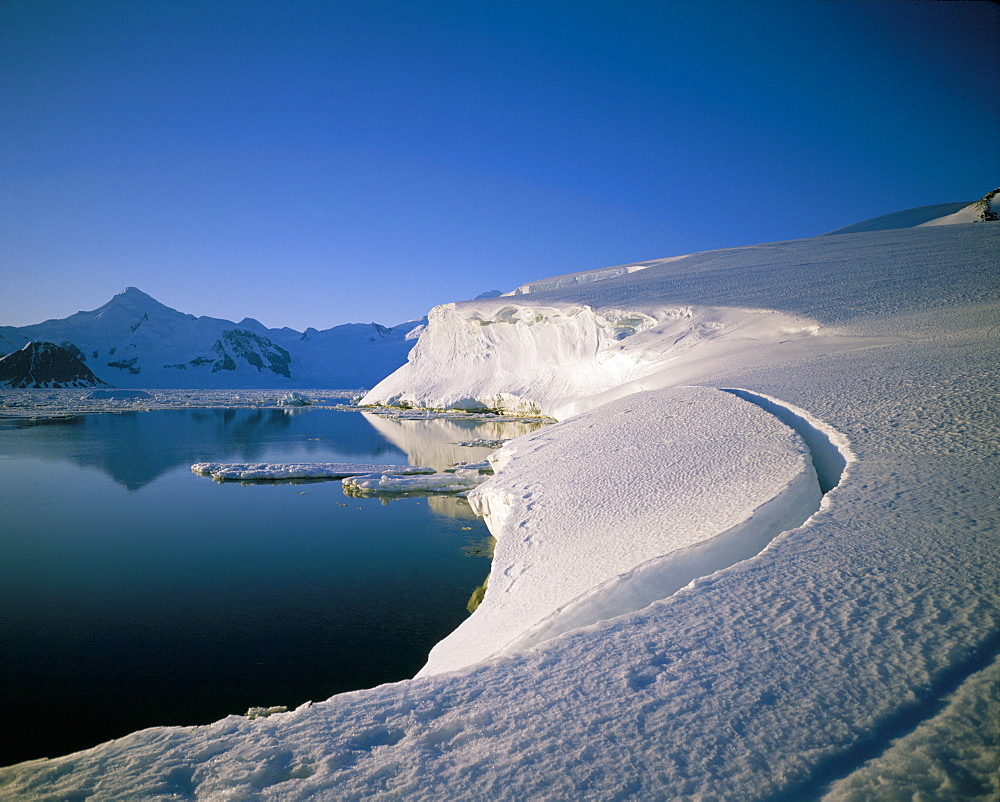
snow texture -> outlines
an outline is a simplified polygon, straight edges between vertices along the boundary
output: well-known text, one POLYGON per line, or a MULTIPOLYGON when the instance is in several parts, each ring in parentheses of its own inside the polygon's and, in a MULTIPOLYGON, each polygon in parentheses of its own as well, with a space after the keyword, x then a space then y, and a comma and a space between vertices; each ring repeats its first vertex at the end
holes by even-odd
POLYGON ((800 524, 819 508, 820 489, 805 445, 794 432, 757 407, 713 388, 675 388, 633 395, 515 441, 494 456, 501 474, 470 494, 470 503, 485 519, 497 542, 489 589, 477 612, 434 648, 421 675, 441 673, 543 641, 554 634, 644 607, 678 589, 666 590, 681 552, 688 560, 726 532, 754 518, 757 527, 767 518, 770 537, 800 524), (569 556, 574 570, 566 570, 569 556))
POLYGON ((524 296, 478 300, 435 310, 407 365, 374 390, 369 400, 538 411, 562 421, 506 443, 493 459, 497 473, 471 494, 498 538, 486 599, 464 627, 436 648, 423 676, 255 719, 234 715, 206 727, 156 727, 64 758, 30 762, 0 771, 0 798, 201 799, 759 799, 965 797, 995 790, 995 732, 989 725, 995 688, 1000 610, 996 477, 1000 475, 997 352, 1000 341, 1000 225, 962 223, 845 234, 696 254, 595 281, 567 284, 524 296), (733 563, 648 597, 656 567, 700 547, 733 563), (487 619, 507 629, 480 647, 464 637, 487 619), (788 527, 750 556, 736 551, 749 538, 778 527, 788 527), (812 470, 828 476, 828 492, 797 495, 812 470))
POLYGON ((960 799, 969 801, 992 802, 1000 798, 1000 659, 974 674, 947 700, 947 704, 939 714, 918 725, 913 731, 895 741, 885 753, 865 764, 854 773, 835 784, 823 798, 825 802, 863 802, 867 800, 917 800, 960 799))
POLYGON ((211 463, 195 463, 190 468, 196 474, 208 476, 218 481, 226 480, 243 481, 286 481, 296 479, 337 479, 380 472, 385 475, 394 474, 402 475, 432 473, 434 469, 420 466, 407 466, 349 463, 211 463))

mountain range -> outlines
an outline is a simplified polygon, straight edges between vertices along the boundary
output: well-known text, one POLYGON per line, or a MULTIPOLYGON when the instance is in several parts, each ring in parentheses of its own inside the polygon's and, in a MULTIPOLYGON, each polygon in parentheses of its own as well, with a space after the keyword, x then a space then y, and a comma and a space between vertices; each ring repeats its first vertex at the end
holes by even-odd
POLYGON ((427 319, 413 320, 390 328, 379 324, 344 324, 320 331, 309 327, 303 333, 290 328, 270 329, 250 317, 236 323, 223 319, 185 314, 163 304, 135 287, 128 287, 98 309, 22 327, 0 327, 0 357, 20 351, 28 342, 50 342, 79 358, 100 381, 119 388, 328 388, 351 389, 370 387, 402 365, 427 319))

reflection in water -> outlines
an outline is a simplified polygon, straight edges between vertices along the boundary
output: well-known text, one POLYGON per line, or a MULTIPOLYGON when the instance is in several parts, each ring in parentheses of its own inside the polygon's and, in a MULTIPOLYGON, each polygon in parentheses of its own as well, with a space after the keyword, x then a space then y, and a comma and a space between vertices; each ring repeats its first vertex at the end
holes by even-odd
POLYGON ((407 454, 411 464, 424 465, 442 471, 457 464, 482 461, 497 448, 480 446, 462 446, 457 443, 480 440, 493 441, 512 439, 536 430, 546 423, 540 420, 498 421, 478 417, 456 418, 407 419, 363 412, 365 419, 389 441, 396 445, 407 454))
POLYGON ((451 496, 438 495, 438 496, 427 496, 427 504, 434 513, 456 519, 465 520, 479 521, 480 517, 473 512, 466 498, 451 496))
MULTIPOLYGON (((149 412, 102 413, 53 418, 0 420, 0 431, 5 455, 63 461, 102 470, 127 490, 138 490, 170 470, 197 462, 284 461, 396 461, 404 453, 413 465, 426 465, 440 471, 459 463, 481 461, 495 448, 459 446, 462 441, 511 439, 539 428, 541 421, 494 421, 482 418, 405 420, 364 413, 359 417, 370 425, 359 425, 355 413, 319 408, 245 409, 200 408, 149 412)), ((448 500, 437 499, 434 508, 458 518, 448 500)))
POLYGON ((401 454, 369 427, 356 425, 356 418, 345 420, 345 413, 324 409, 189 409, 140 412, 91 414, 59 419, 15 419, 0 422, 0 433, 6 455, 63 461, 101 469, 128 490, 138 490, 169 470, 201 461, 258 461, 268 454, 286 455, 294 452, 301 461, 319 461, 317 454, 336 455, 328 461, 357 461, 357 455, 381 457, 401 454))
MULTIPOLYGON (((0 746, 0 764, 71 752, 150 725, 207 723, 258 705, 295 705, 415 675, 429 650, 466 618, 466 601, 489 570, 487 532, 462 498, 402 499, 383 507, 377 499, 345 499, 337 482, 302 485, 214 483, 194 475, 188 467, 198 461, 339 462, 405 463, 407 457, 358 414, 327 409, 201 409, 91 414, 47 421, 0 420, 0 503, 4 516, 4 559, 0 561, 0 599, 4 636, 0 705, 9 737, 0 746)), ((450 427, 460 440, 495 436, 478 423, 450 427)), ((454 460, 480 457, 476 450, 453 446, 454 460)))

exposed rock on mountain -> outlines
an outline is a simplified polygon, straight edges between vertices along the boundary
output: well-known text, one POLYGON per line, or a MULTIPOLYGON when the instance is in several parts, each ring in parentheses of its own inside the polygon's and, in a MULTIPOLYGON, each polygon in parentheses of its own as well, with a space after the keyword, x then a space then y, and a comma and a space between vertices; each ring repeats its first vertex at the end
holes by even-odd
POLYGON ((0 387, 21 388, 63 388, 109 386, 94 374, 72 350, 47 342, 29 342, 19 350, 0 358, 0 387))

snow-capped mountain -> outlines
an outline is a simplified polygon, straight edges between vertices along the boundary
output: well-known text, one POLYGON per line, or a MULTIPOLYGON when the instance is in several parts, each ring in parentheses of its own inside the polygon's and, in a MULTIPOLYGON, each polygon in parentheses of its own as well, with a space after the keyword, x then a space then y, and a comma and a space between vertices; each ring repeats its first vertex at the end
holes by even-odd
POLYGON ((352 388, 372 386, 404 363, 424 321, 411 321, 391 328, 375 324, 346 324, 321 331, 311 328, 302 333, 289 328, 269 329, 250 317, 236 323, 227 320, 184 314, 165 305, 132 286, 127 288, 96 310, 79 312, 69 317, 21 327, 0 328, 0 350, 7 354, 21 347, 26 340, 51 342, 76 354, 99 379, 113 386, 155 388, 324 387, 352 388))
POLYGON ((21 388, 62 388, 106 386, 106 383, 97 378, 72 350, 55 345, 49 342, 28 342, 23 348, 0 358, 0 387, 21 388))

